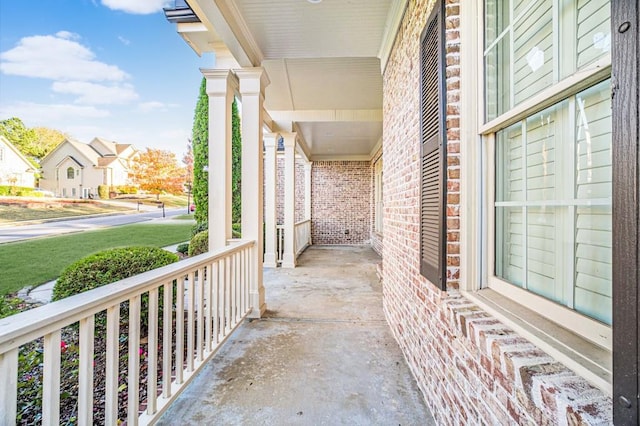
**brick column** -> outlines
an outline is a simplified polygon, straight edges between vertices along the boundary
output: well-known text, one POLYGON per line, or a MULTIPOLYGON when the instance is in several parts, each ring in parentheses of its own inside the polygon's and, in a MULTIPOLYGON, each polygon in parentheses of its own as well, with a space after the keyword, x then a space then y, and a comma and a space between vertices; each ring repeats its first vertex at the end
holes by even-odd
POLYGON ((277 235, 276 226, 276 200, 277 196, 276 187, 276 172, 277 168, 276 153, 279 134, 275 133, 270 133, 265 135, 264 139, 265 153, 264 175, 265 179, 265 209, 264 213, 265 229, 265 244, 264 267, 277 267, 276 242, 277 235))
POLYGON ((231 238, 232 204, 231 182, 232 178, 232 144, 231 140, 232 132, 231 112, 234 95, 238 87, 238 80, 230 70, 213 70, 203 69, 202 72, 206 79, 206 89, 209 100, 209 149, 208 172, 208 184, 209 194, 208 198, 209 246, 210 251, 226 247, 227 240, 231 238))
POLYGON ((287 268, 294 268, 296 264, 295 254, 296 250, 295 243, 295 155, 296 133, 283 133, 285 154, 284 164, 284 181, 285 185, 284 192, 284 247, 282 267, 287 268))

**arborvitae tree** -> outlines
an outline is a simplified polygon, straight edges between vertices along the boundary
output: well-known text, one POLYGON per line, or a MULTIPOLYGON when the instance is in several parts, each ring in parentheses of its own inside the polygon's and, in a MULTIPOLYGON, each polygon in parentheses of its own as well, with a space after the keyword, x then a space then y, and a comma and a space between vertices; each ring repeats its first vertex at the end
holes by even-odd
POLYGON ((194 215, 197 223, 199 224, 208 220, 208 172, 204 170, 208 163, 208 96, 206 92, 206 80, 204 77, 201 83, 200 90, 195 112, 192 136, 192 144, 194 160, 193 163, 193 197, 196 208, 194 215))
POLYGON ((235 97, 232 106, 232 222, 235 224, 241 222, 241 137, 240 118, 237 105, 237 101, 235 97))
MULTIPOLYGON (((203 223, 208 220, 208 173, 203 170, 208 164, 208 96, 206 92, 206 79, 203 78, 200 89, 200 93, 196 107, 194 121, 192 138, 193 160, 193 195, 196 208, 195 217, 197 224, 203 223)), ((240 223, 241 219, 241 136, 240 119, 237 102, 234 98, 232 106, 232 223, 240 223)))

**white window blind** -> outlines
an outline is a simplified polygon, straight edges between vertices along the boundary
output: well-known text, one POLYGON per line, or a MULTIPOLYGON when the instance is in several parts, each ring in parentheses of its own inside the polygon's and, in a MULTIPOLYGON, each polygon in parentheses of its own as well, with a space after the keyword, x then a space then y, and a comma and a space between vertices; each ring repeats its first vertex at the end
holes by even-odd
POLYGON ((495 272, 498 277, 606 323, 611 323, 611 120, 610 81, 605 81, 566 100, 531 116, 496 134, 496 259, 495 272))

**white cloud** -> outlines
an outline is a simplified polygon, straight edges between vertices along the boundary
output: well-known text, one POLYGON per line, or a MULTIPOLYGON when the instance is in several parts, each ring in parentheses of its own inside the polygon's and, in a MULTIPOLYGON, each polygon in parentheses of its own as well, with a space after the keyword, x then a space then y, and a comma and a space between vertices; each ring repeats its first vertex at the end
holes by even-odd
POLYGON ((110 115, 110 111, 90 106, 83 106, 68 104, 42 104, 27 102, 21 102, 12 105, 8 105, 0 107, 0 118, 19 117, 26 123, 35 123, 30 126, 41 125, 54 128, 61 128, 55 123, 69 119, 70 116, 75 119, 90 118, 102 118, 110 115))
POLYGON ((131 44, 131 41, 122 36, 118 36, 118 40, 123 43, 123 44, 128 46, 129 45, 131 44))
POLYGON ((175 104, 169 104, 157 101, 150 101, 146 102, 138 104, 138 110, 144 113, 154 112, 161 111, 166 111, 170 108, 174 108, 180 105, 175 104))
POLYGON ((39 35, 22 38, 17 46, 0 54, 0 72, 5 74, 65 81, 122 81, 128 78, 128 74, 115 65, 106 64, 95 59, 95 54, 88 48, 77 42, 79 35, 66 31, 61 31, 54 35, 39 35))
POLYGON ((135 100, 139 97, 132 85, 128 84, 112 85, 110 86, 87 82, 73 81, 69 82, 55 82, 52 86, 53 91, 59 93, 70 94, 79 96, 74 103, 90 105, 124 104, 135 100))
POLYGON ((103 5, 113 10, 117 10, 133 14, 150 14, 162 11, 163 7, 170 6, 171 2, 167 0, 102 0, 103 5))

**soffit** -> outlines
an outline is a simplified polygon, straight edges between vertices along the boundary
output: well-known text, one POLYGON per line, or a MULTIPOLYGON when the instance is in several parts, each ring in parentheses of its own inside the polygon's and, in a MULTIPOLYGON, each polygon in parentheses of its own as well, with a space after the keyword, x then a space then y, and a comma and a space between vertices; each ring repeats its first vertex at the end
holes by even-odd
MULTIPOLYGON (((217 58, 230 52, 238 63, 244 66, 263 66, 271 82, 265 92, 265 108, 271 116, 283 116, 277 112, 368 110, 382 111, 382 96, 381 57, 385 57, 407 0, 323 0, 316 4, 303 0, 192 0, 188 3, 202 21, 199 29, 207 28, 209 43, 200 50, 215 50, 217 58)), ((334 152, 338 156, 367 156, 382 138, 381 113, 378 121, 341 120, 341 114, 334 114, 332 119, 295 120, 284 124, 279 120, 276 131, 298 131, 312 157, 334 152)), ((223 66, 230 61, 218 61, 218 66, 223 66)), ((182 34, 189 42, 189 35, 182 34)))

